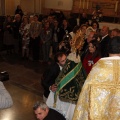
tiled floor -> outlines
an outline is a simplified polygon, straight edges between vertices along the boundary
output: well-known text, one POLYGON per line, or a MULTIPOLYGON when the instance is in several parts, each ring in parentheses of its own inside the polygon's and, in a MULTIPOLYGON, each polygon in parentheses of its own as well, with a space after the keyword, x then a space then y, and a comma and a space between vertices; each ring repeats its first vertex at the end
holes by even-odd
POLYGON ((32 108, 34 103, 39 100, 40 102, 42 99, 43 90, 41 85, 40 82, 41 75, 46 67, 46 65, 44 65, 38 62, 35 62, 27 60, 22 60, 19 56, 15 55, 7 55, 3 54, 1 55, 0 56, 0 71, 6 71, 9 73, 10 79, 9 81, 5 81, 4 84, 7 89, 10 93, 13 99, 14 104, 11 108, 2 110, 0 110, 0 120, 35 120, 35 117, 32 108))

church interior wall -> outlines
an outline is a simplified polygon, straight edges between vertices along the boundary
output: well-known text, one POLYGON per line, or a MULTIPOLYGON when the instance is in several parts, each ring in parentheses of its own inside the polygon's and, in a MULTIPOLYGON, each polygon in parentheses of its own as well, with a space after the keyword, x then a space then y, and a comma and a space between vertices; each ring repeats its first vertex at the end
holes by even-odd
POLYGON ((82 13, 82 12, 86 12, 89 15, 91 15, 94 10, 95 10, 97 5, 100 7, 103 13, 104 18, 107 20, 109 17, 110 21, 113 21, 114 18, 119 18, 120 16, 120 0, 99 0, 101 1, 91 0, 0 0, 1 1, 2 1, 2 5, 3 5, 1 9, 2 12, 0 14, 3 15, 14 15, 14 11, 15 11, 17 5, 20 4, 21 6, 21 7, 25 13, 29 13, 34 14, 34 13, 41 14, 49 14, 50 9, 54 9, 54 10, 59 12, 60 11, 64 11, 62 12, 66 15, 65 16, 69 17, 70 13, 78 14, 78 15, 82 13))

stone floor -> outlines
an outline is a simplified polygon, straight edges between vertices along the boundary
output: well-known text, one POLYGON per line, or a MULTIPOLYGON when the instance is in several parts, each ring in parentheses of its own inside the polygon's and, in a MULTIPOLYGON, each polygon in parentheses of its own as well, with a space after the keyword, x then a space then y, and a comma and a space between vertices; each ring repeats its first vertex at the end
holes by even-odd
POLYGON ((3 82, 6 88, 10 93, 13 99, 14 104, 11 108, 2 110, 0 110, 0 120, 35 120, 35 117, 32 109, 33 105, 36 101, 42 101, 42 97, 43 91, 42 87, 40 83, 41 74, 42 74, 47 65, 42 64, 39 62, 35 62, 28 60, 22 60, 20 56, 16 55, 7 55, 4 53, 0 54, 0 71, 6 71, 8 72, 10 77, 9 81, 7 81, 3 82))

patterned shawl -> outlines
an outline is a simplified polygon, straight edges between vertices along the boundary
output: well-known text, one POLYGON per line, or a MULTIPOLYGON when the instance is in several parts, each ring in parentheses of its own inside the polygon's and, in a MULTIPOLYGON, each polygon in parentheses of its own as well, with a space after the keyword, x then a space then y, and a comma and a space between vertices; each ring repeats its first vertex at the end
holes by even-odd
POLYGON ((65 65, 64 66, 62 70, 58 76, 56 80, 57 88, 57 90, 54 97, 54 98, 56 104, 57 99, 57 95, 59 95, 59 99, 63 101, 72 103, 76 103, 78 99, 80 91, 85 79, 85 75, 84 75, 82 67, 82 63, 81 62, 77 63, 73 62, 74 61, 67 60, 65 65))

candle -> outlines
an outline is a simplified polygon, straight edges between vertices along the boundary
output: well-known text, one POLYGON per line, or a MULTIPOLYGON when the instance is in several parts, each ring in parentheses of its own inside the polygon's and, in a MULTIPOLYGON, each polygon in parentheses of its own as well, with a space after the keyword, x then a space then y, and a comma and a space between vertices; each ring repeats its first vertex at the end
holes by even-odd
POLYGON ((81 0, 80 0, 79 7, 80 9, 81 7, 81 0))
POLYGON ((83 0, 83 10, 84 8, 84 2, 86 1, 83 0))
POLYGON ((87 2, 87 10, 89 5, 89 0, 87 2))
POLYGON ((117 12, 118 5, 118 1, 116 1, 115 8, 115 12, 117 12))

